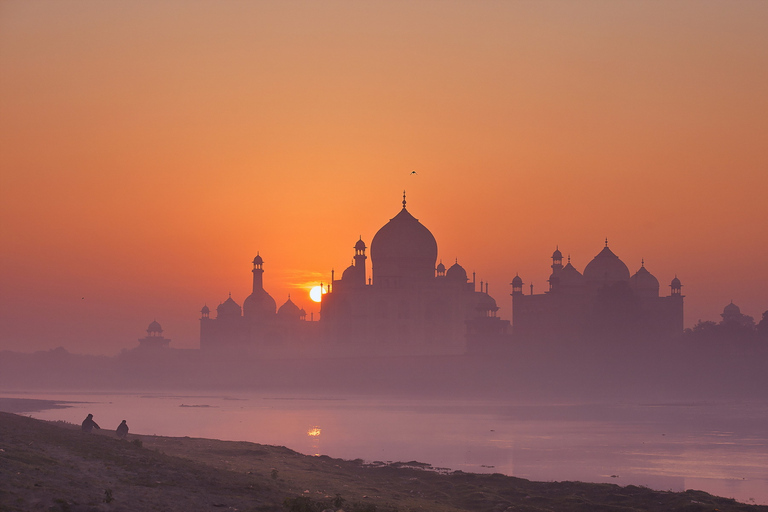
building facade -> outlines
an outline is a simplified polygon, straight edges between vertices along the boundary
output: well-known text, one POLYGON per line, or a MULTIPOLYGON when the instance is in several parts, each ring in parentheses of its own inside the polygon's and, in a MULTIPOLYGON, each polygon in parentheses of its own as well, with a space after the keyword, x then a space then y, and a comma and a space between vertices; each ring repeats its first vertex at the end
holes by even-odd
POLYGON ((654 338, 666 339, 680 335, 683 330, 683 305, 682 284, 677 277, 671 280, 669 296, 661 296, 659 280, 646 269, 644 264, 632 275, 624 262, 611 251, 606 240, 604 247, 580 273, 570 262, 570 256, 565 266, 561 251, 557 248, 552 256, 552 271, 548 281, 549 289, 541 294, 525 294, 523 279, 516 275, 512 282, 513 318, 513 332, 516 339, 523 340, 535 339, 540 340, 568 337, 599 338, 632 337, 645 339, 654 338))

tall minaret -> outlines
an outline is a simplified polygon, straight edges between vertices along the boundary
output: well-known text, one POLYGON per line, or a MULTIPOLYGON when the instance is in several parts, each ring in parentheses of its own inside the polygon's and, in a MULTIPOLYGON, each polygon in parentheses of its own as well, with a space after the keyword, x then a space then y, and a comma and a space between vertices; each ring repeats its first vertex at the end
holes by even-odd
POLYGON ((562 254, 559 250, 559 246, 556 246, 556 250, 553 252, 552 257, 553 263, 551 267, 552 269, 552 273, 549 279, 550 291, 554 291, 558 289, 559 283, 559 272, 563 269, 562 260, 563 259, 562 254))
POLYGON ((257 256, 254 258, 253 263, 254 267, 252 271, 253 275, 253 287, 252 294, 256 295, 258 291, 263 290, 263 268, 262 270, 263 260, 257 251, 257 256))
POLYGON ((356 270, 356 285, 360 286, 364 286, 366 282, 366 263, 367 256, 365 255, 366 247, 365 243, 362 241, 362 237, 359 238, 354 247, 355 251, 354 262, 354 266, 356 270))

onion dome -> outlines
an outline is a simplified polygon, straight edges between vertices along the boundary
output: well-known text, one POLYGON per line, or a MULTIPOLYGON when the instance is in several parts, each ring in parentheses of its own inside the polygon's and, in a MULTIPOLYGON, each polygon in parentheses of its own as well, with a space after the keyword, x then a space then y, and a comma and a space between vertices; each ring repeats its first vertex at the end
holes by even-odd
POLYGON ((257 256, 254 258, 253 263, 255 265, 262 265, 263 263, 263 259, 257 252, 257 256))
POLYGON ((148 327, 146 332, 150 334, 154 333, 158 333, 159 334, 163 332, 163 329, 162 329, 160 324, 155 320, 155 321, 151 322, 148 327))
POLYGON ((301 309, 293 303, 289 296, 288 300, 278 309, 277 314, 280 319, 287 320, 296 320, 300 319, 301 315, 301 309))
POLYGON ((201 308, 201 313, 204 315, 206 315, 210 313, 210 310, 207 305, 204 305, 202 309, 201 308))
POLYGON ((640 296, 657 297, 659 296, 659 281, 644 266, 644 261, 640 268, 630 279, 630 285, 635 292, 640 296))
POLYGON ((559 248, 555 248, 557 249, 553 252, 552 257, 553 260, 562 260, 563 257, 561 251, 560 253, 559 248))
POLYGON ((466 283, 468 279, 467 273, 463 267, 456 262, 447 270, 446 274, 446 278, 457 282, 466 283))
POLYGON ((494 312, 498 310, 497 304, 495 300, 491 296, 486 293, 482 292, 475 292, 477 300, 476 310, 484 312, 494 312))
POLYGON ((722 316, 724 317, 728 317, 737 316, 741 315, 740 308, 731 301, 731 303, 725 306, 722 316))
POLYGON ((354 282, 357 275, 357 270, 354 265, 350 265, 350 266, 346 268, 342 274, 342 281, 345 282, 350 282, 348 283, 354 282))
POLYGON ((521 279, 518 274, 513 279, 511 283, 512 286, 515 287, 522 287, 523 285, 522 277, 521 279))
POLYGON ((371 244, 371 255, 374 277, 374 282, 382 278, 430 279, 434 277, 435 263, 437 259, 437 243, 431 232, 407 211, 404 199, 402 210, 376 233, 371 244))
POLYGON ((217 307, 217 318, 224 318, 241 317, 241 308, 230 296, 228 299, 217 307))
POLYGON ((442 261, 437 265, 436 270, 438 274, 441 274, 446 272, 446 268, 442 261))
POLYGON ((681 282, 676 276, 671 282, 671 285, 669 285, 673 288, 680 288, 682 287, 681 282))
MULTIPOLYGON (((584 277, 569 261, 558 273, 559 287, 562 288, 574 288, 581 287, 584 283, 584 277)), ((522 280, 520 280, 520 286, 522 286, 522 280)))
POLYGON ((362 240, 362 238, 360 238, 356 243, 354 247, 355 250, 362 251, 366 249, 366 245, 365 244, 362 240))
POLYGON ((256 290, 245 299, 243 306, 244 315, 249 318, 268 317, 275 314, 276 306, 275 300, 262 288, 256 290))
POLYGON ((599 285, 611 285, 622 281, 627 282, 630 278, 630 274, 627 266, 608 248, 606 240, 606 245, 600 253, 594 257, 592 261, 586 267, 583 274, 586 281, 599 285))

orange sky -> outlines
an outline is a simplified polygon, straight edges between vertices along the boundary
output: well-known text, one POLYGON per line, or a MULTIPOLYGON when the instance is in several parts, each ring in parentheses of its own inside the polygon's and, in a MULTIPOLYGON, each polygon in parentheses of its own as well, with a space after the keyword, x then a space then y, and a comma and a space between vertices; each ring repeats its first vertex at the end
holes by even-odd
POLYGON ((716 319, 730 299, 758 320, 768 307, 768 237, 763 233, 768 213, 768 1, 403 2, 61 1, 0 2, 0 264, 0 349, 31 351, 62 346, 72 351, 113 354, 136 345, 148 323, 157 318, 177 348, 197 347, 199 309, 206 303, 213 308, 229 294, 240 304, 251 290, 250 262, 259 250, 265 261, 265 286, 280 305, 287 297, 315 312, 303 287, 349 265, 358 235, 369 244, 376 230, 399 211, 402 190, 407 188, 409 210, 434 233, 443 262, 458 261, 490 286, 504 318, 511 319, 510 282, 516 273, 543 292, 556 244, 580 270, 602 249, 604 237, 634 273, 643 257, 666 291, 675 273, 683 280, 688 327, 700 319, 716 319))

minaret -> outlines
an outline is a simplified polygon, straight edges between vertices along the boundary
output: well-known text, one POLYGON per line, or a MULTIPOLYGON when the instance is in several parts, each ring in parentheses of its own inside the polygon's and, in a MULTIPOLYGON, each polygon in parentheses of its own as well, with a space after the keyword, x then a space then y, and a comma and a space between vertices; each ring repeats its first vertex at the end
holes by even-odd
POLYGON ((365 255, 366 247, 365 243, 362 241, 362 237, 361 236, 354 246, 355 252, 354 261, 354 265, 356 272, 356 285, 364 286, 366 282, 366 262, 367 256, 365 255))
POLYGON ((253 287, 252 294, 256 295, 258 291, 263 290, 263 268, 262 270, 263 260, 257 251, 257 256, 254 258, 253 263, 254 267, 252 271, 253 275, 253 287))
POLYGON ((552 260, 553 262, 551 266, 552 270, 552 273, 549 279, 550 291, 556 291, 559 286, 559 272, 563 269, 562 260, 562 254, 559 250, 559 246, 556 246, 556 250, 552 253, 552 260))
POLYGON ((511 282, 512 288, 512 295, 522 295, 523 293, 522 288, 524 283, 517 273, 516 275, 511 282))

